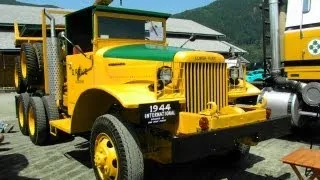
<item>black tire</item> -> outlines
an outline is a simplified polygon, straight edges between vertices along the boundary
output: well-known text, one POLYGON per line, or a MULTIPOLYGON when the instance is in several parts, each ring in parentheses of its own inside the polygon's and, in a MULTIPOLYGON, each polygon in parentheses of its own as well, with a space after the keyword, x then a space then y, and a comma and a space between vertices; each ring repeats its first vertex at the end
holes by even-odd
POLYGON ((130 132, 123 124, 122 122, 113 115, 107 114, 97 118, 93 126, 91 134, 90 146, 91 160, 95 174, 97 179, 101 179, 99 175, 98 169, 95 162, 95 145, 98 135, 105 134, 109 136, 113 144, 116 151, 118 161, 117 161, 116 165, 118 169, 117 180, 138 180, 143 179, 144 173, 144 166, 143 155, 134 137, 130 132))
POLYGON ((19 108, 18 110, 19 103, 18 105, 19 99, 18 101, 19 95, 15 95, 15 106, 16 114, 16 118, 18 118, 19 114, 19 108))
POLYGON ((15 64, 14 75, 14 79, 16 91, 18 94, 26 92, 27 88, 26 82, 23 80, 21 70, 21 64, 20 57, 18 56, 16 57, 15 58, 15 64))
MULTIPOLYGON (((31 43, 23 43, 21 46, 21 55, 20 53, 21 64, 25 64, 26 63, 26 73, 24 73, 25 70, 22 70, 22 76, 23 80, 28 84, 26 85, 33 85, 37 83, 39 76, 39 67, 37 58, 35 50, 31 43)), ((23 66, 21 66, 21 69, 23 69, 23 66)))
POLYGON ((30 99, 29 94, 25 93, 23 93, 19 95, 17 104, 18 116, 18 122, 20 130, 23 135, 28 135, 28 127, 27 114, 29 101, 30 99))
POLYGON ((59 113, 58 108, 55 102, 53 97, 51 96, 43 96, 42 99, 46 114, 46 116, 48 120, 48 121, 55 120, 59 119, 59 113))
POLYGON ((48 138, 49 133, 49 129, 48 122, 46 118, 45 109, 41 98, 39 97, 32 97, 31 96, 30 101, 28 108, 28 122, 29 128, 28 128, 31 141, 36 145, 41 145, 45 144, 45 143, 48 138))
POLYGON ((43 55, 43 48, 42 43, 37 42, 33 44, 34 49, 36 54, 38 66, 39 70, 37 78, 37 82, 39 86, 40 85, 44 83, 44 72, 43 55))

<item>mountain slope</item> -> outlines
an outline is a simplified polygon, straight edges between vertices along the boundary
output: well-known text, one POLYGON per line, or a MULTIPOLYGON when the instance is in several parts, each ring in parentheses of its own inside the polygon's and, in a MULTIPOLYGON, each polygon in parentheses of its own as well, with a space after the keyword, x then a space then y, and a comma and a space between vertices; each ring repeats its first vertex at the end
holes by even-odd
POLYGON ((245 57, 252 62, 262 61, 262 52, 261 48, 262 30, 261 11, 259 7, 261 0, 217 0, 212 3, 204 7, 194 9, 190 10, 174 15, 174 17, 179 18, 190 19, 223 33, 227 36, 226 40, 248 51, 250 53, 245 57))
POLYGON ((1 0, 0 3, 1 4, 16 5, 25 6, 29 6, 42 7, 53 8, 57 8, 57 6, 49 5, 39 5, 27 3, 20 2, 15 0, 1 0))

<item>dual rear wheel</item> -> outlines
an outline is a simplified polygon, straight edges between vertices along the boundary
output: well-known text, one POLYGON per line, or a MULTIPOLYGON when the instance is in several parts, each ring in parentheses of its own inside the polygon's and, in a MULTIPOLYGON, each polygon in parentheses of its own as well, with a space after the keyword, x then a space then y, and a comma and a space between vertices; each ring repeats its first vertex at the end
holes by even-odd
POLYGON ((23 135, 29 135, 32 142, 37 145, 42 145, 46 143, 49 137, 49 121, 59 119, 59 114, 58 109, 53 99, 49 96, 45 96, 41 98, 39 97, 30 97, 28 93, 23 93, 18 96, 17 108, 18 114, 18 122, 20 130, 23 135))
POLYGON ((49 125, 47 120, 44 106, 41 98, 39 97, 32 97, 31 96, 30 101, 28 108, 28 132, 31 140, 34 144, 39 145, 43 145, 46 141, 48 139, 49 133, 49 125))
POLYGON ((28 43, 23 43, 21 46, 20 56, 15 58, 15 70, 14 74, 15 86, 17 93, 23 93, 25 92, 33 86, 38 86, 42 84, 43 84, 43 64, 42 47, 42 43, 36 43, 32 44, 28 43))

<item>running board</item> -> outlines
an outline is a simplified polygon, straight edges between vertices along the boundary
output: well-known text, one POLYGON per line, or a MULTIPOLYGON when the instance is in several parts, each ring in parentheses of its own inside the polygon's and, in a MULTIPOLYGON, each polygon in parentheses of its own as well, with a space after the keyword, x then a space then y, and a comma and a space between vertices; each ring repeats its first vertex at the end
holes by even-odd
POLYGON ((53 120, 49 122, 50 126, 50 133, 55 136, 57 135, 57 130, 60 130, 66 133, 71 134, 71 118, 66 118, 68 119, 54 120, 53 120))

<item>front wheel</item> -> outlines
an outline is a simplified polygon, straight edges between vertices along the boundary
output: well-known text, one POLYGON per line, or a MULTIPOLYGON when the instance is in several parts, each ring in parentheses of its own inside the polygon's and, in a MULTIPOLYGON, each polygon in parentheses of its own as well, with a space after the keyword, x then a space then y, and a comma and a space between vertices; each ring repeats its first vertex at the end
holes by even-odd
POLYGON ((90 151, 91 155, 91 160, 95 174, 97 179, 125 180, 138 180, 143 179, 144 170, 143 157, 142 153, 136 141, 130 131, 124 126, 122 122, 113 115, 107 114, 97 118, 93 126, 91 133, 90 151))

